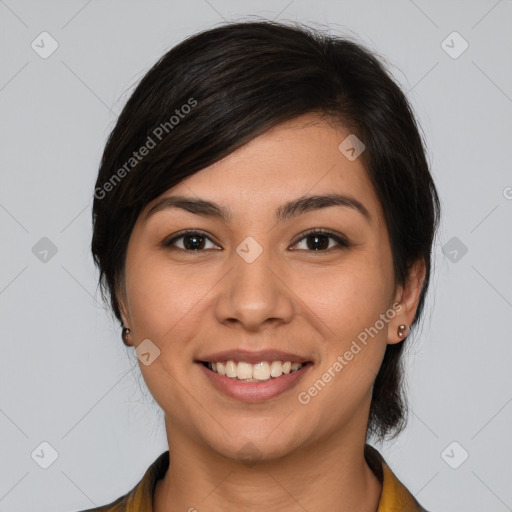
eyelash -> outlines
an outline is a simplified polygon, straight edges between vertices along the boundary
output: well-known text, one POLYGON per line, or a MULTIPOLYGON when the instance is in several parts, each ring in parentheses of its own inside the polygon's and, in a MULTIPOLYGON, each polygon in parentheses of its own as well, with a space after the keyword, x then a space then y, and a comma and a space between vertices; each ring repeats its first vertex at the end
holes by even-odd
MULTIPOLYGON (((337 247, 342 249, 345 248, 349 248, 351 245, 345 237, 336 234, 328 230, 322 229, 316 229, 314 228, 301 234, 301 238, 294 244, 294 246, 311 236, 316 235, 323 235, 336 241, 338 245, 337 247)), ((198 235, 209 240, 214 243, 205 233, 199 230, 186 230, 169 240, 164 241, 162 245, 166 248, 168 248, 190 253, 194 252, 198 253, 202 253, 211 249, 198 249, 194 250, 184 249, 173 246, 176 241, 185 237, 194 235, 198 235)), ((328 249, 314 250, 306 250, 306 252, 312 252, 325 253, 332 250, 332 247, 328 249)))

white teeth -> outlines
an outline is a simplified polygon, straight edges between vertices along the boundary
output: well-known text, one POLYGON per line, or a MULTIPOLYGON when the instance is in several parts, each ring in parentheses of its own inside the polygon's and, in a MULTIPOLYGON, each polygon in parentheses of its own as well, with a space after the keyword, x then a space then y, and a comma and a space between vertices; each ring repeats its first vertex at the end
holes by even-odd
POLYGON ((253 377, 253 373, 252 369, 251 364, 244 362, 240 362, 237 366, 237 370, 236 375, 239 380, 250 379, 253 377))
MULTIPOLYGON (((252 377, 255 379, 262 381, 270 379, 271 374, 270 373, 270 366, 268 362, 262 362, 255 364, 252 368, 252 377)), ((240 362, 239 365, 241 364, 240 362)))
POLYGON ((279 361, 274 361, 271 363, 270 370, 270 376, 273 377, 280 377, 283 372, 283 366, 281 362, 279 361))
POLYGON ((253 382, 262 381, 267 381, 272 378, 277 378, 284 374, 288 374, 301 369, 304 365, 300 363, 292 363, 289 361, 272 361, 270 362, 264 361, 253 364, 245 362, 236 362, 232 360, 222 362, 214 362, 208 363, 208 367, 213 371, 221 375, 240 380, 253 382))
POLYGON ((231 360, 226 362, 225 367, 225 372, 227 377, 233 378, 237 377, 237 366, 235 362, 231 360))

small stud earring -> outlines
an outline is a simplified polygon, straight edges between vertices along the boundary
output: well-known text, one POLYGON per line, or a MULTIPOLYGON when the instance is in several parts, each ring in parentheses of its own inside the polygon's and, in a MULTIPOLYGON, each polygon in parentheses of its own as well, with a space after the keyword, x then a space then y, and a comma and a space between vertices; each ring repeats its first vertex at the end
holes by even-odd
POLYGON ((128 328, 123 326, 122 331, 122 339, 124 344, 128 346, 130 346, 130 345, 127 341, 127 335, 131 333, 131 330, 128 328))
POLYGON ((402 338, 405 336, 405 332, 407 328, 407 326, 403 324, 402 324, 398 326, 397 333, 400 338, 402 338))

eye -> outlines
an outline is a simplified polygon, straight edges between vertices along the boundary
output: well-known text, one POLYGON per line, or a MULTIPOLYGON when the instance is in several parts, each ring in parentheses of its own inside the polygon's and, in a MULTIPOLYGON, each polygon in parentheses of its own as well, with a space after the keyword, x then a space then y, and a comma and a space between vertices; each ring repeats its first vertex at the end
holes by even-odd
POLYGON ((168 248, 172 247, 189 252, 197 252, 218 247, 218 246, 213 243, 210 238, 200 231, 187 230, 169 240, 163 242, 163 246, 168 248), (205 247, 208 240, 211 243, 213 247, 205 247), (183 240, 181 247, 175 243, 180 240, 183 240))
MULTIPOLYGON (((304 246, 298 248, 301 250, 320 252, 325 252, 336 247, 343 248, 347 248, 351 246, 346 238, 342 236, 327 230, 317 229, 314 229, 302 234, 302 238, 292 247, 304 246), (333 246, 330 242, 335 241, 333 246)), ((166 241, 164 241, 162 245, 167 248, 176 248, 183 251, 192 252, 198 252, 210 249, 220 249, 205 233, 195 230, 186 230, 166 241), (208 248, 208 242, 212 245, 208 248)))
POLYGON ((317 229, 307 231, 295 246, 303 244, 303 247, 299 250, 305 250, 325 252, 325 251, 334 248, 330 244, 330 239, 335 241, 334 247, 338 246, 340 248, 347 248, 351 246, 347 239, 341 236, 327 230, 317 229))

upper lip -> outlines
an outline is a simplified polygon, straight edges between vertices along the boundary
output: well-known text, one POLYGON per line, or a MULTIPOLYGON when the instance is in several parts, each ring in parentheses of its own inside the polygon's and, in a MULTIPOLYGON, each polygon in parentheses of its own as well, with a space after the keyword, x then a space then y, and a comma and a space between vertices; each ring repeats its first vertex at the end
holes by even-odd
POLYGON ((252 364, 265 361, 280 361, 296 363, 303 363, 310 362, 310 359, 294 354, 272 349, 268 349, 257 351, 238 350, 228 350, 199 357, 197 361, 204 362, 222 362, 230 360, 241 362, 246 362, 252 364))

